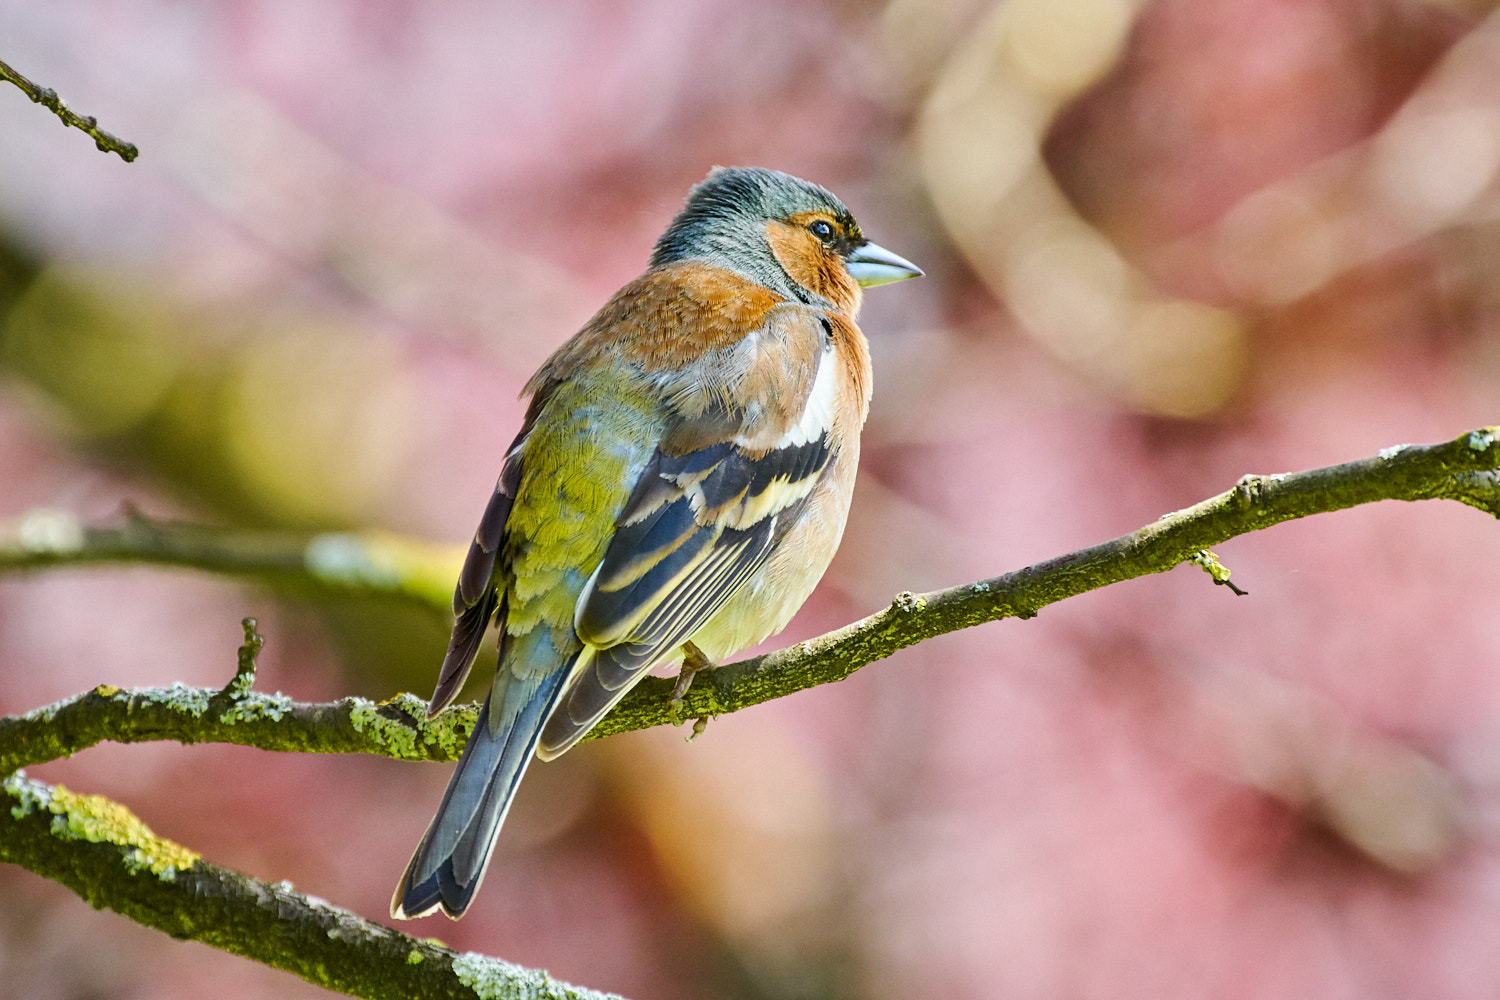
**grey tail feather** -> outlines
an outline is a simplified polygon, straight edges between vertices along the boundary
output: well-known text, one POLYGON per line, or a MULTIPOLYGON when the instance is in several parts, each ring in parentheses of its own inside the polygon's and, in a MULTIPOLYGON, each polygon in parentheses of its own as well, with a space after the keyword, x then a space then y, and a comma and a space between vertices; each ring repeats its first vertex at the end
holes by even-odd
POLYGON ((542 727, 570 670, 566 664, 551 672, 515 711, 513 718, 493 732, 489 720, 493 694, 484 701, 468 743, 436 813, 402 877, 392 901, 391 912, 395 919, 415 919, 439 909, 455 920, 464 914, 484 876, 498 832, 536 746, 542 727))

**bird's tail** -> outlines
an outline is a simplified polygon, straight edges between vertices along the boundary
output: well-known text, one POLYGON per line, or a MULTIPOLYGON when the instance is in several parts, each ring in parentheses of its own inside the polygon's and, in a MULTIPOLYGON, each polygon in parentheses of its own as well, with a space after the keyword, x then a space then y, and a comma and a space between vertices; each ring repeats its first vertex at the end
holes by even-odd
POLYGON ((439 908, 454 920, 463 915, 483 879, 498 832, 523 775, 533 755, 542 728, 570 671, 565 667, 538 679, 539 683, 524 685, 516 680, 487 697, 476 719, 475 726, 439 807, 403 875, 392 901, 391 914, 396 919, 417 919, 439 908), (499 694, 501 702, 497 718, 491 724, 492 703, 499 694))

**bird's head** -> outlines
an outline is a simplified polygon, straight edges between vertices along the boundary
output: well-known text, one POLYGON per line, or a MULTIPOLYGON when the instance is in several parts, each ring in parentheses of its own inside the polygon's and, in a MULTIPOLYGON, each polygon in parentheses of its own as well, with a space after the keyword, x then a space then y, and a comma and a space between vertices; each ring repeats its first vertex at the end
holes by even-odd
POLYGON ((716 168, 688 194, 685 205, 657 243, 651 262, 653 267, 690 260, 723 267, 745 275, 790 298, 812 302, 822 300, 852 314, 858 309, 862 288, 920 276, 923 272, 910 262, 866 240, 849 209, 835 195, 820 186, 782 172, 760 168, 716 168))

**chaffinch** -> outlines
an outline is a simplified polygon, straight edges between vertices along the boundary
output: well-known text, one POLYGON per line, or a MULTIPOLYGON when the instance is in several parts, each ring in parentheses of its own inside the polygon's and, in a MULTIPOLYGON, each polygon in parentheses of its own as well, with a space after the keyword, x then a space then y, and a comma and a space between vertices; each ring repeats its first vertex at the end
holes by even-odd
POLYGON ((415 919, 439 908, 456 920, 468 907, 485 871, 499 829, 530 758, 552 759, 572 747, 651 667, 680 658, 691 669, 743 650, 782 629, 810 594, 836 552, 846 519, 871 387, 869 350, 855 319, 863 288, 921 275, 913 264, 867 241, 845 204, 822 187, 777 171, 720 167, 694 188, 654 249, 647 271, 622 289, 526 383, 531 402, 462 568, 453 602, 457 620, 428 712, 435 715, 456 697, 491 619, 499 621, 499 668, 451 782, 394 895, 392 916, 415 919))

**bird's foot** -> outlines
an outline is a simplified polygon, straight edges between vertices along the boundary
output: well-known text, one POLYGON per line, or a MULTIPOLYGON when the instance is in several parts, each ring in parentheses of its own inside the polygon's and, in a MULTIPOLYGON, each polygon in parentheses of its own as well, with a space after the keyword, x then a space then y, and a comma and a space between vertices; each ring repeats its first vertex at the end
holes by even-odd
POLYGON ((692 642, 683 643, 682 649, 684 654, 681 669, 669 701, 675 711, 680 708, 696 674, 701 671, 714 668, 718 665, 711 660, 692 642))

